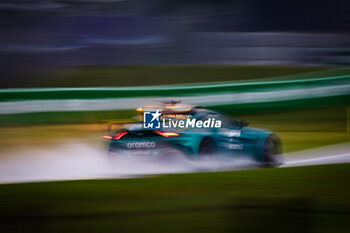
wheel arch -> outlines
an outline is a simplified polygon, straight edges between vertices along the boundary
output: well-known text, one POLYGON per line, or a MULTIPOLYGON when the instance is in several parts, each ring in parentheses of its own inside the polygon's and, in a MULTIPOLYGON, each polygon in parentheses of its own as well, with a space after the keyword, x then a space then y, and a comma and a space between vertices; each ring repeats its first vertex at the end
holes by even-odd
POLYGON ((197 145, 196 151, 196 155, 197 157, 199 153, 199 149, 201 145, 204 140, 211 140, 214 144, 217 150, 217 147, 218 149, 217 143, 214 138, 214 137, 209 136, 211 135, 203 135, 199 141, 197 145))
POLYGON ((269 133, 264 134, 258 141, 256 145, 255 156, 258 160, 259 161, 263 161, 264 159, 264 152, 265 146, 268 140, 274 140, 278 146, 281 152, 282 155, 283 153, 283 146, 282 142, 280 138, 277 134, 273 132, 269 132, 269 133))

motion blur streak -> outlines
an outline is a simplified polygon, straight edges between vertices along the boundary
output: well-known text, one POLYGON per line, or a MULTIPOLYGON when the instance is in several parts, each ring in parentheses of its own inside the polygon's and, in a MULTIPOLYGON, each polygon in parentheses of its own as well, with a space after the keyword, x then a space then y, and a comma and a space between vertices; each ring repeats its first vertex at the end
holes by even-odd
MULTIPOLYGON (((184 96, 178 96, 177 99, 189 104, 208 106, 214 106, 219 105, 255 103, 280 101, 304 99, 346 95, 350 93, 350 84, 345 85, 333 85, 321 87, 281 89, 240 93, 233 93, 204 95, 184 96)), ((0 102, 0 114, 28 113, 35 112, 49 112, 72 111, 88 111, 117 110, 134 109, 141 105, 157 101, 159 97, 141 97, 139 98, 123 98, 101 99, 87 99, 47 100, 34 100, 16 101, 0 102)))
POLYGON ((349 79, 350 77, 349 75, 344 75, 340 76, 336 76, 316 78, 305 79, 287 80, 267 81, 247 82, 221 82, 217 83, 205 84, 198 83, 195 85, 179 85, 175 84, 169 85, 147 86, 137 87, 138 86, 130 87, 96 87, 64 88, 14 88, 0 89, 0 93, 15 93, 38 92, 58 92, 81 91, 122 91, 129 90, 127 91, 144 90, 160 90, 165 89, 169 90, 200 89, 207 88, 230 87, 236 87, 256 85, 277 84, 295 84, 308 82, 312 83, 320 81, 332 81, 336 80, 349 79))
MULTIPOLYGON (((215 158, 198 161, 183 160, 170 163, 159 162, 145 158, 125 158, 115 161, 108 160, 105 151, 96 148, 83 143, 66 143, 55 147, 44 149, 35 149, 9 152, 7 156, 0 156, 0 183, 10 183, 40 181, 86 179, 115 178, 128 178, 160 174, 201 172, 210 171, 220 171, 250 169, 259 167, 255 162, 245 159, 224 158, 220 159, 215 158)), ((287 154, 287 158, 283 167, 305 166, 323 164, 346 163, 350 163, 350 153, 344 153, 350 149, 350 143, 341 144, 287 154)))
POLYGON ((112 162, 106 158, 106 151, 97 149, 86 144, 80 143, 67 143, 55 147, 44 149, 31 149, 18 151, 14 151, 0 157, 0 183, 40 181, 53 180, 80 179, 115 178, 127 178, 136 176, 156 174, 179 173, 184 173, 200 171, 234 170, 240 168, 255 165, 254 162, 247 160, 227 159, 220 161, 216 159, 209 159, 194 163, 188 160, 170 163, 156 162, 146 158, 125 158, 112 162))
POLYGON ((350 153, 348 153, 346 154, 333 155, 317 158, 313 158, 301 160, 293 161, 289 161, 287 164, 287 166, 298 164, 303 164, 316 162, 325 161, 337 161, 337 159, 341 158, 345 158, 350 161, 350 158, 346 158, 349 157, 350 157, 350 153))
POLYGON ((282 166, 285 167, 305 166, 314 165, 328 164, 345 163, 350 163, 350 152, 349 154, 350 143, 342 143, 340 144, 332 145, 311 149, 300 151, 290 153, 285 156, 287 156, 286 163, 282 166))

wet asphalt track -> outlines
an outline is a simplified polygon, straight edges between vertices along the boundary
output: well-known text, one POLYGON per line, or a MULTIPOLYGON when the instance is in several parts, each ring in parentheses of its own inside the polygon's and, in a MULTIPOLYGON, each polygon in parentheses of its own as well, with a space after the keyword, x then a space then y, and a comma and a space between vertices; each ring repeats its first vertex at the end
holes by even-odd
MULTIPOLYGON (((84 144, 75 143, 69 145, 65 144, 51 149, 34 149, 19 151, 14 151, 6 155, 0 156, 0 183, 13 183, 43 181, 86 179, 121 178, 144 177, 156 174, 187 173, 210 171, 219 171, 236 170, 253 169, 257 167, 252 161, 232 159, 218 161, 217 159, 210 159, 199 162, 187 161, 171 164, 157 163, 153 161, 139 160, 130 159, 123 161, 118 161, 118 164, 113 164, 106 159, 105 152, 84 144)), ((350 143, 344 143, 330 146, 285 154, 285 163, 282 167, 290 167, 342 163, 350 163, 350 143)))
POLYGON ((350 163, 350 143, 344 143, 335 145, 328 146, 302 151, 295 152, 286 154, 286 158, 285 163, 282 167, 311 166, 312 165, 333 164, 338 163, 350 163))

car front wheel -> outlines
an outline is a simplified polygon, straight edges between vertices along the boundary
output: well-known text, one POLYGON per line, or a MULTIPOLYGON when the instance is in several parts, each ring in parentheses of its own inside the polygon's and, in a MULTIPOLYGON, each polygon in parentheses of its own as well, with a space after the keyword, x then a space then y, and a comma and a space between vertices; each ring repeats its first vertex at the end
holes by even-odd
POLYGON ((217 154, 217 148, 215 143, 212 139, 208 138, 204 138, 200 144, 199 146, 198 153, 199 157, 204 157, 211 156, 217 154))
POLYGON ((278 167, 282 165, 283 164, 282 149, 282 144, 278 136, 276 135, 270 135, 266 140, 264 148, 263 163, 264 167, 278 167))

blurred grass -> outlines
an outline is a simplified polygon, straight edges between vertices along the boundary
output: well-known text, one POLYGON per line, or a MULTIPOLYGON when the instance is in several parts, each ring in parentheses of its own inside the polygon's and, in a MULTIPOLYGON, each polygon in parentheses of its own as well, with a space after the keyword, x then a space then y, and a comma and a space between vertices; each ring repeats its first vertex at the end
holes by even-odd
POLYGON ((5 87, 84 87, 107 86, 135 86, 150 85, 173 84, 205 82, 232 81, 249 80, 271 78, 282 76, 288 76, 281 79, 286 78, 291 75, 295 78, 318 77, 326 75, 336 75, 349 74, 349 69, 329 69, 321 67, 274 66, 229 66, 207 65, 165 65, 143 66, 133 66, 104 66, 68 67, 54 67, 42 69, 33 73, 26 73, 26 77, 6 81, 2 86, 5 87), (293 75, 301 75, 296 77, 293 75))
POLYGON ((223 172, 169 175, 150 178, 115 180, 101 180, 35 183, 0 185, 0 232, 170 232, 325 232, 348 232, 350 212, 350 164, 320 166, 223 172))
POLYGON ((80 142, 85 142, 94 145, 100 145, 102 141, 100 137, 106 129, 106 125, 102 124, 53 124, 49 125, 39 125, 35 126, 15 127, 0 127, 0 153, 5 153, 9 150, 14 149, 30 147, 35 147, 39 148, 44 146, 51 146, 61 142, 67 142, 73 140, 77 140, 80 142))
POLYGON ((273 130, 279 132, 346 132, 348 119, 347 118, 347 106, 336 106, 338 107, 319 108, 303 109, 289 110, 285 111, 264 113, 257 114, 253 114, 235 115, 239 119, 245 119, 249 121, 251 125, 255 127, 268 129, 273 130))
POLYGON ((76 111, 72 112, 42 112, 34 113, 16 114, 12 114, 0 115, 0 125, 7 126, 30 125, 58 124, 61 123, 69 124, 76 123, 94 123, 106 120, 117 119, 132 119, 135 115, 135 110, 122 110, 120 111, 88 111, 80 112, 76 111))
POLYGON ((283 149, 284 153, 314 148, 335 144, 339 143, 350 142, 350 133, 346 132, 282 132, 278 134, 281 138, 283 145, 283 149))

